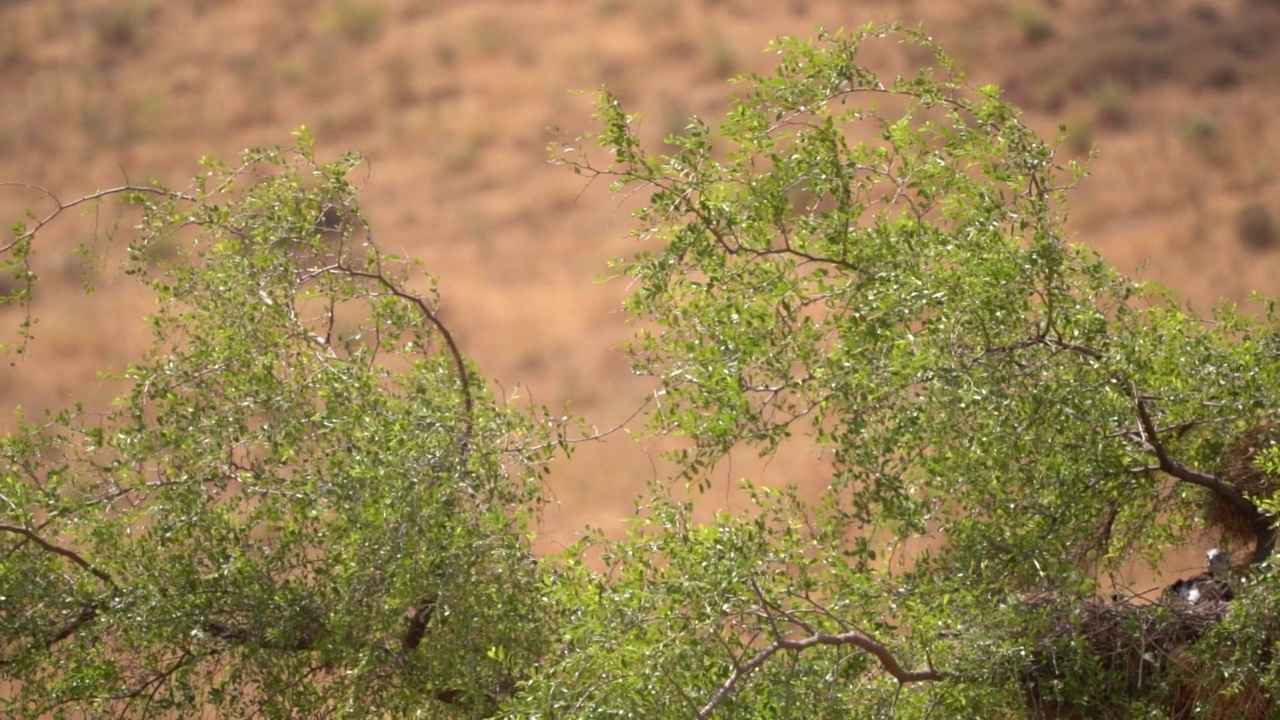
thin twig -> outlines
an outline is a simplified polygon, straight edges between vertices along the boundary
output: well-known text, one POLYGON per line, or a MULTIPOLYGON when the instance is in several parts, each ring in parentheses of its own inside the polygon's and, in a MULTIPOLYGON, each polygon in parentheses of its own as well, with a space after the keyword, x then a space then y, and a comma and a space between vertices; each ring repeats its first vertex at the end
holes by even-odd
POLYGON ((554 443, 546 443, 527 447, 529 451, 536 452, 561 443, 570 445, 601 440, 622 430, 638 416, 642 413, 649 404, 656 401, 657 390, 654 393, 646 397, 642 403, 628 416, 619 423, 604 431, 594 428, 591 434, 576 438, 567 438, 554 443))
POLYGON ((195 197, 187 194, 150 186, 136 186, 126 183, 127 184, 104 190, 100 190, 68 202, 64 203, 51 191, 43 187, 29 183, 14 181, 1 181, 0 187, 11 186, 20 187, 40 192, 52 200, 57 207, 44 217, 37 220, 34 226, 4 245, 0 245, 0 253, 7 252, 19 244, 33 237, 41 229, 64 211, 85 203, 97 200, 109 196, 132 192, 156 195, 179 200, 196 201, 195 197))

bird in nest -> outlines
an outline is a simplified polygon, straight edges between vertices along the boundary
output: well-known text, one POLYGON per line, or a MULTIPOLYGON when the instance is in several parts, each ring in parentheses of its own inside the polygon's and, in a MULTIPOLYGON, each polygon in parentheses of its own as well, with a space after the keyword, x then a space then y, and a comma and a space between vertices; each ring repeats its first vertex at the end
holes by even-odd
POLYGON ((1216 548, 1206 551, 1206 572, 1187 578, 1176 580, 1166 591, 1167 596, 1177 599, 1192 605, 1207 602, 1232 600, 1235 596, 1230 583, 1230 556, 1226 551, 1216 548))

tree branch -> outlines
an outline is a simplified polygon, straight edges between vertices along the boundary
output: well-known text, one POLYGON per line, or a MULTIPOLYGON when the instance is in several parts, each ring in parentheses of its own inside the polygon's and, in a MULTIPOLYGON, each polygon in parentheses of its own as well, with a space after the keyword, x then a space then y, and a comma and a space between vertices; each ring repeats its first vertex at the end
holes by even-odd
POLYGON ((0 531, 22 535, 42 548, 47 551, 67 558, 108 585, 114 587, 116 582, 109 574, 90 563, 82 556, 74 551, 55 545, 45 540, 33 531, 27 528, 13 525, 0 523, 0 531))
POLYGON ((81 612, 45 643, 45 649, 47 650, 76 633, 83 627, 96 620, 99 614, 99 603, 93 603, 83 608, 81 612))
POLYGON ((1159 438, 1153 421, 1147 408, 1148 399, 1135 394, 1134 399, 1138 415, 1140 430, 1138 439, 1146 450, 1156 458, 1157 466, 1160 470, 1181 481, 1204 487, 1220 495, 1239 510, 1254 514, 1258 513, 1257 507, 1251 502, 1236 488, 1220 480, 1216 476, 1188 468, 1172 458, 1159 438))
POLYGON ((330 272, 371 281, 379 285, 389 294, 414 306, 422 318, 434 328, 446 343, 448 354, 458 377, 465 415, 464 420, 463 447, 464 451, 469 450, 471 436, 474 423, 474 403, 471 386, 471 378, 463 355, 453 335, 437 315, 422 298, 403 289, 379 272, 375 273, 338 264, 321 269, 321 272, 330 272))
POLYGON ((776 653, 783 650, 798 652, 820 645, 841 646, 855 646, 873 655, 887 673, 896 679, 900 685, 917 682, 942 680, 946 678, 946 674, 931 667, 921 670, 905 669, 888 648, 870 636, 856 630, 837 634, 817 633, 802 639, 779 638, 742 665, 736 667, 731 675, 696 715, 697 720, 706 720, 733 691, 737 684, 754 672, 776 653))
POLYGON ((925 681, 937 681, 945 679, 946 675, 930 666, 922 670, 907 670, 888 648, 868 634, 855 630, 835 634, 816 631, 799 617, 767 599, 754 579, 751 587, 761 603, 761 611, 772 627, 775 635, 775 640, 745 663, 736 664, 731 675, 696 714, 697 720, 706 720, 732 693, 736 686, 780 651, 800 652, 819 645, 842 646, 851 645, 866 651, 876 658, 883 670, 896 679, 900 685, 925 681), (775 613, 794 625, 809 633, 808 637, 797 639, 783 637, 775 613))
POLYGON ((1180 481, 1206 488, 1217 495, 1237 510, 1252 520, 1255 532, 1255 550, 1251 561, 1256 564, 1266 560, 1272 551, 1277 536, 1272 526, 1272 518, 1265 513, 1236 487, 1223 481, 1216 476, 1189 468, 1173 459, 1160 439, 1154 422, 1147 407, 1150 398, 1140 396, 1135 391, 1133 395, 1139 422, 1138 440, 1146 450, 1156 458, 1158 469, 1180 481))
POLYGON ((64 211, 85 203, 101 199, 109 196, 130 193, 142 193, 195 202, 195 197, 183 193, 150 186, 137 186, 128 184, 126 177, 126 184, 116 187, 98 191, 65 203, 60 200, 52 191, 40 186, 24 182, 8 181, 0 182, 0 187, 9 186, 21 187, 41 193, 50 199, 56 206, 49 214, 37 220, 35 225, 0 247, 0 253, 7 252, 19 244, 31 238, 64 211))

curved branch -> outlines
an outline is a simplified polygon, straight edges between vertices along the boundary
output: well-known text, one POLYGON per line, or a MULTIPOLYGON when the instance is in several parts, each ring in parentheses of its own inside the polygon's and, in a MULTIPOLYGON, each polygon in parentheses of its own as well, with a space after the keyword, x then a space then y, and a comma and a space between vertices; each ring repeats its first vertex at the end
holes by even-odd
POLYGON ((337 264, 323 269, 323 271, 337 273, 351 277, 361 278, 375 282, 391 295, 415 306, 421 315, 443 337, 448 349, 448 353, 457 373, 461 389, 465 414, 464 449, 469 447, 471 432, 474 421, 474 401, 472 396, 470 376, 467 370, 464 357, 453 335, 422 298, 403 289, 381 274, 366 271, 337 264))
MULTIPOLYGON (((96 577, 109 587, 116 587, 115 581, 110 574, 93 565, 77 552, 51 543, 38 535, 35 531, 24 527, 0 523, 0 531, 20 535, 39 546, 46 551, 64 557, 96 577)), ((49 649, 71 636, 87 625, 95 621, 100 614, 101 606, 99 602, 93 602, 81 609, 79 613, 45 642, 44 647, 49 649)))
POLYGON ((1258 508, 1251 502, 1236 488, 1220 480, 1216 476, 1188 468, 1172 458, 1158 437, 1154 423, 1147 408, 1148 398, 1134 396, 1140 427, 1140 440, 1145 449, 1157 459, 1157 468, 1178 480, 1206 488, 1221 496, 1239 510, 1253 514, 1258 513, 1258 508))
POLYGON ((946 680, 946 674, 931 667, 920 670, 910 670, 904 667, 888 648, 870 636, 856 630, 837 634, 817 633, 802 639, 779 638, 745 663, 736 667, 731 675, 704 706, 697 713, 698 720, 706 720, 732 692, 736 685, 765 663, 770 657, 782 650, 798 652, 820 645, 841 646, 853 645, 873 655, 884 670, 902 685, 917 682, 946 680))
POLYGON ((80 205, 114 195, 129 193, 140 193, 156 195, 173 199, 195 201, 194 197, 187 194, 151 186, 137 186, 128 184, 126 179, 126 184, 112 188, 101 190, 65 203, 60 200, 53 192, 43 187, 29 183, 13 181, 0 181, 0 187, 10 186, 24 188, 42 193, 56 205, 55 209, 45 216, 37 220, 34 226, 0 247, 0 253, 6 252, 23 242, 33 237, 44 227, 64 211, 80 205))
POLYGON ((1272 518, 1251 501, 1236 487, 1223 481, 1216 476, 1189 468, 1173 459, 1159 438, 1154 422, 1147 407, 1150 398, 1143 397, 1134 392, 1134 399, 1139 421, 1139 439, 1144 448, 1156 458, 1158 469, 1180 481, 1207 488, 1253 521, 1255 535, 1255 548, 1252 560, 1254 564, 1260 563, 1268 558, 1272 551, 1276 540, 1276 532, 1272 525, 1272 518))
POLYGON ((54 646, 78 632, 82 628, 93 622, 98 618, 100 610, 100 604, 95 602, 84 607, 72 620, 46 641, 44 646, 46 650, 51 650, 54 646))
MULTIPOLYGON (((867 652, 876 658, 883 670, 896 679, 900 685, 917 682, 945 680, 946 674, 930 666, 922 670, 908 670, 888 648, 868 634, 855 630, 835 634, 818 631, 796 615, 768 599, 753 579, 751 586, 761 604, 760 610, 771 626, 776 640, 745 663, 735 666, 733 672, 696 715, 697 720, 706 720, 733 691, 738 684, 780 651, 800 652, 819 645, 842 646, 851 645, 867 652), (782 636, 777 615, 808 633, 808 637, 793 639, 782 636)), ((831 615, 823 609, 824 614, 831 615)))

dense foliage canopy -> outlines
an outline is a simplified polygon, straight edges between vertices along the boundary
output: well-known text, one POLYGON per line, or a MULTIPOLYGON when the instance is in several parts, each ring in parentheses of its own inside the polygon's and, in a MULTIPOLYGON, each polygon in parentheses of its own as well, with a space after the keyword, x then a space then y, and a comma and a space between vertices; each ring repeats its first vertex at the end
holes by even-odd
MULTIPOLYGON (((5 715, 34 717, 92 710, 110 716, 155 716, 209 706, 228 716, 410 716, 442 703, 452 713, 488 715, 547 644, 535 570, 522 535, 541 491, 540 476, 554 437, 491 397, 434 313, 434 301, 406 291, 407 264, 379 252, 355 203, 355 155, 321 165, 305 133, 294 150, 251 150, 235 168, 211 160, 190 190, 123 190, 145 213, 127 265, 160 299, 150 322, 155 342, 143 360, 119 374, 132 388, 106 415, 75 410, 24 422, 1 443, 6 549, 2 576, 5 675, 16 680, 5 715), (181 255, 156 266, 153 248, 177 241, 181 255)), ((35 239, 20 226, 17 250, 35 239)))
MULTIPOLYGON (((893 26, 779 41, 775 74, 744 79, 722 124, 694 120, 659 156, 644 150, 634 117, 603 92, 596 143, 557 142, 552 154, 575 171, 648 196, 636 216, 642 251, 617 266, 633 283, 634 367, 662 384, 648 417, 651 432, 682 438, 674 480, 654 482, 622 539, 593 533, 562 555, 533 559, 528 550, 548 462, 570 447, 565 423, 495 395, 435 313, 434 293, 414 294, 412 265, 381 253, 357 204, 356 155, 321 163, 304 131, 293 149, 250 150, 235 167, 210 160, 191 188, 126 187, 93 196, 118 196, 143 210, 125 268, 157 294, 151 350, 118 376, 130 389, 108 413, 68 411, 21 422, 0 443, 0 673, 8 682, 0 708, 11 716, 184 716, 202 709, 233 717, 900 717, 1266 717, 1280 676, 1273 664, 1271 484, 1280 463, 1271 430, 1280 381, 1280 326, 1272 300, 1202 318, 1157 287, 1125 277, 1064 236, 1065 193, 1084 173, 1024 125, 994 87, 972 88, 929 37, 893 26), (1110 585, 1118 567, 1149 562, 1207 530, 1250 574, 1234 602, 1194 606, 1110 585), (827 459, 825 475, 774 488, 743 482, 754 511, 696 521, 699 490, 730 452, 747 446, 766 456, 800 441, 827 459), (905 42, 924 52, 919 72, 886 78, 863 61, 868 43, 905 42)), ((16 228, 6 256, 21 280, 42 227, 72 202, 16 228)))

